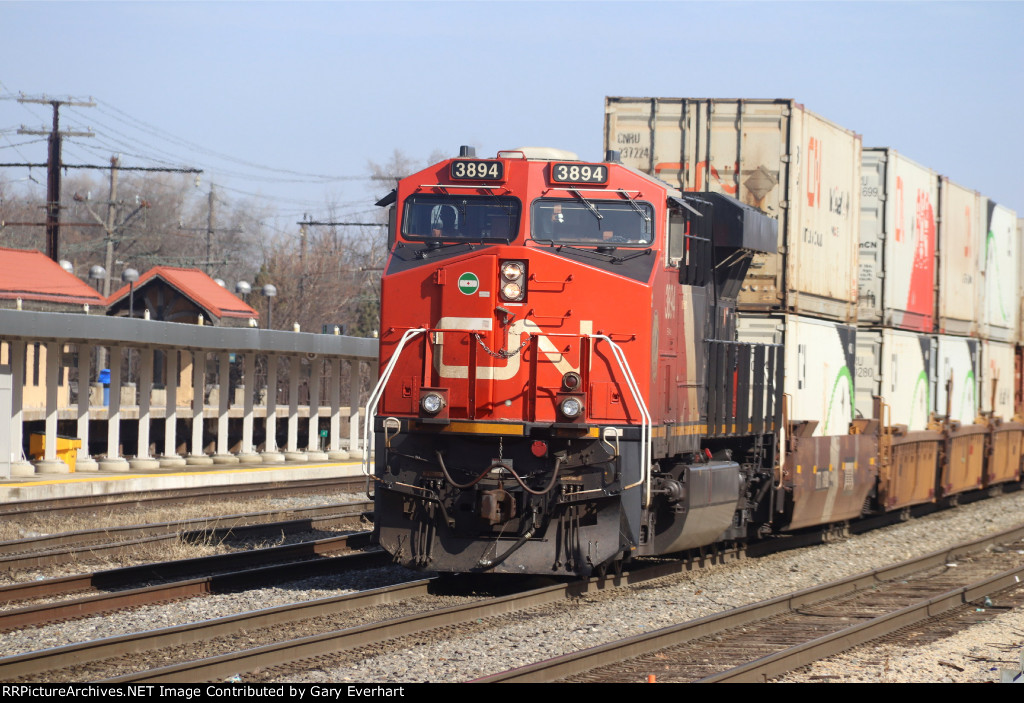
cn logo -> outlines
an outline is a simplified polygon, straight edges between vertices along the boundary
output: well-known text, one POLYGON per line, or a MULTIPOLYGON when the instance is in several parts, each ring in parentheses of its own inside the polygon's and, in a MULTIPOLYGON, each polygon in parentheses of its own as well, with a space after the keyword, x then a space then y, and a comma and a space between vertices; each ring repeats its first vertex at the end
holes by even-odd
POLYGON ((820 204, 821 197, 821 145, 819 139, 811 137, 808 146, 808 170, 807 177, 808 181, 807 188, 808 206, 815 207, 820 204))
POLYGON ((478 277, 471 272, 466 272, 460 276, 457 283, 459 291, 466 295, 474 295, 478 290, 480 285, 478 277))

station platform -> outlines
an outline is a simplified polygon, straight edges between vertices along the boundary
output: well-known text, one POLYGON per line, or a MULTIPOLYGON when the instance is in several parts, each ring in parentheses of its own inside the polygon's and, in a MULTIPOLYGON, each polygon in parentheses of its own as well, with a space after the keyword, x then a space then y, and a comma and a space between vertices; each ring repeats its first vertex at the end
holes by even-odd
POLYGON ((209 486, 224 486, 287 481, 359 476, 363 475, 360 460, 330 462, 295 462, 271 464, 192 466, 173 469, 131 470, 123 472, 96 471, 53 474, 39 473, 32 476, 17 476, 0 480, 0 504, 71 497, 143 492, 209 486))

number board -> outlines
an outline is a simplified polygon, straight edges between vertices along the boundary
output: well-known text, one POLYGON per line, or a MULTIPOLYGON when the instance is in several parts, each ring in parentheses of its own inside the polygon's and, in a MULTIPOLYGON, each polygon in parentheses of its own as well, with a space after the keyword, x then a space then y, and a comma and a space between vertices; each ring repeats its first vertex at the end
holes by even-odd
POLYGON ((504 176, 504 165, 502 161, 458 160, 450 163, 450 178, 454 180, 502 180, 504 176))
POLYGON ((561 163, 552 163, 551 168, 551 181, 559 183, 583 183, 606 184, 608 180, 608 167, 603 164, 561 163))

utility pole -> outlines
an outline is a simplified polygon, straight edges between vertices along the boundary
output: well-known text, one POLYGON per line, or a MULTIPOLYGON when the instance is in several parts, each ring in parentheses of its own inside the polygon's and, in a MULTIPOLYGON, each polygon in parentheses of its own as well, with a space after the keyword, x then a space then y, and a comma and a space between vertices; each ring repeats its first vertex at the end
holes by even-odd
MULTIPOLYGON (((228 234, 235 234, 243 232, 238 228, 216 228, 216 198, 214 186, 211 182, 208 198, 208 216, 205 228, 192 228, 184 227, 180 222, 178 229, 183 232, 206 233, 206 260, 202 264, 206 269, 207 273, 212 276, 214 272, 213 268, 214 264, 227 264, 226 260, 215 261, 212 257, 213 236, 219 233, 228 234)), ((201 262, 194 262, 194 266, 201 262)))
POLYGON ((89 132, 59 131, 59 109, 62 105, 88 107, 95 107, 95 101, 57 100, 43 98, 33 98, 21 97, 17 99, 19 103, 51 104, 53 110, 52 127, 50 132, 20 128, 17 134, 34 135, 49 135, 47 171, 46 234, 46 252, 48 257, 55 261, 59 261, 60 198, 61 176, 61 150, 62 138, 66 136, 77 136, 92 137, 96 134, 89 132))
POLYGON ((211 181, 208 199, 208 213, 206 238, 206 258, 207 262, 212 261, 212 240, 214 232, 215 210, 215 203, 216 201, 214 189, 214 185, 211 181))
POLYGON ((77 201, 82 202, 92 217, 105 231, 105 265, 106 273, 102 289, 104 297, 109 297, 114 264, 114 244, 119 241, 118 233, 137 215, 143 210, 149 207, 148 201, 144 200, 138 201, 136 208, 119 223, 117 217, 121 204, 117 202, 118 186, 118 178, 121 168, 119 156, 113 155, 110 162, 110 187, 105 219, 91 207, 88 196, 84 198, 77 194, 73 197, 77 201))
POLYGON ((116 155, 111 157, 111 165, 109 199, 107 211, 105 264, 106 274, 104 282, 103 294, 104 298, 110 297, 110 283, 113 264, 113 253, 114 241, 113 236, 116 214, 117 189, 118 181, 118 168, 120 164, 120 160, 116 155))
POLYGON ((306 260, 308 241, 308 235, 307 222, 311 220, 309 214, 304 214, 304 221, 300 223, 300 264, 299 291, 299 299, 303 301, 306 276, 306 260))

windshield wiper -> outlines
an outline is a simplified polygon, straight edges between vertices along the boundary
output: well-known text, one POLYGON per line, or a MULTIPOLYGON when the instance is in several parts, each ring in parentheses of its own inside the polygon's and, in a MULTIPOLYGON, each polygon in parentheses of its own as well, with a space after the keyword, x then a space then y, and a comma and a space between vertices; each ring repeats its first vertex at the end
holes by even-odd
POLYGON ((585 198, 578 190, 574 188, 570 188, 569 190, 580 199, 583 203, 594 215, 599 221, 604 219, 601 214, 592 203, 585 198))
POLYGON ((416 258, 421 259, 425 259, 432 254, 456 246, 467 246, 472 250, 474 246, 480 242, 460 241, 443 244, 439 242, 427 242, 425 247, 416 253, 416 258))

